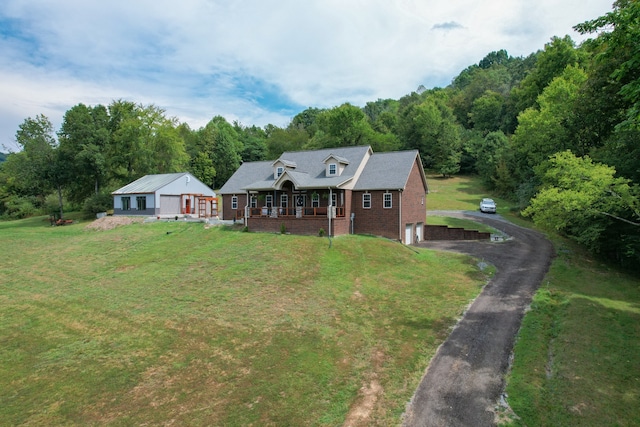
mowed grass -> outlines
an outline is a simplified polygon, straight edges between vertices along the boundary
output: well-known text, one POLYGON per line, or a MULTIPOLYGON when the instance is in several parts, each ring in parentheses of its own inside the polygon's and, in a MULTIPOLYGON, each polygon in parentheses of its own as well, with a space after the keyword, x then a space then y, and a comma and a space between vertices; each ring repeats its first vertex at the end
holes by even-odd
POLYGON ((474 298, 487 280, 470 258, 449 253, 410 249, 385 239, 357 236, 334 238, 330 248, 326 238, 240 232, 181 222, 136 224, 105 231, 88 231, 83 224, 52 228, 40 219, 0 223, 0 238, 3 250, 0 273, 0 425, 287 425, 340 426, 353 408, 360 408, 367 425, 397 425, 405 406, 412 395, 430 359, 468 303, 474 298))
POLYGON ((525 317, 516 346, 513 368, 508 381, 507 391, 510 405, 519 419, 512 420, 510 424, 526 426, 640 426, 640 280, 599 263, 569 243, 556 240, 558 254, 544 283, 535 296, 530 311, 525 317))

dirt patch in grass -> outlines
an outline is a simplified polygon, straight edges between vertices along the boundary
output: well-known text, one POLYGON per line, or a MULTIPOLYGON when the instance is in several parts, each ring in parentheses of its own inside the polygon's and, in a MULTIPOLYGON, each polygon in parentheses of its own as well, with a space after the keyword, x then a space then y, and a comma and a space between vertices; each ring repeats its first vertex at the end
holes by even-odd
POLYGON ((348 427, 365 426, 370 425, 370 421, 371 415, 375 408, 375 404, 384 391, 382 386, 379 381, 377 373, 382 367, 385 357, 383 351, 377 350, 372 356, 371 360, 374 371, 370 375, 370 380, 361 387, 358 398, 350 409, 344 422, 343 427, 348 427))
POLYGON ((108 216, 96 220, 86 226, 85 229, 90 230, 96 230, 103 231, 113 229, 119 226, 130 225, 136 223, 142 223, 144 219, 143 218, 121 217, 108 216))

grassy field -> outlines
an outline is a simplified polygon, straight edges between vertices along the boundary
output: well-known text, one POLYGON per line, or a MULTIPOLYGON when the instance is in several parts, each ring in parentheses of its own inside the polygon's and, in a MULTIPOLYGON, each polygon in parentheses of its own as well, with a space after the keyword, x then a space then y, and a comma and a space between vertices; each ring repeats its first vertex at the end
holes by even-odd
POLYGON ((487 280, 470 258, 452 254, 410 249, 385 239, 356 236, 335 238, 330 249, 326 238, 250 233, 181 222, 135 224, 104 231, 85 230, 85 223, 56 228, 40 218, 0 223, 0 239, 4 249, 0 270, 0 425, 341 425, 347 417, 363 425, 396 425, 433 354, 465 307, 487 280))
POLYGON ((558 255, 543 285, 535 297, 531 310, 525 318, 516 347, 514 363, 507 389, 510 406, 520 418, 511 423, 523 426, 541 425, 566 426, 640 426, 640 280, 602 265, 569 243, 558 240, 556 244, 558 255))

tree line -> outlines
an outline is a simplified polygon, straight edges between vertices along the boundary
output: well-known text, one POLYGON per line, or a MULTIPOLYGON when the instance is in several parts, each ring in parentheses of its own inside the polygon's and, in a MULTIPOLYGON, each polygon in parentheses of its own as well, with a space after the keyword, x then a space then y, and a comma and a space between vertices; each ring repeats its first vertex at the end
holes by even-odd
POLYGON ((296 115, 287 126, 246 126, 217 116, 197 131, 167 115, 162 109, 118 99, 107 106, 76 105, 66 112, 60 129, 56 133, 46 117, 27 118, 15 134, 22 151, 9 154, 0 169, 0 215, 7 218, 26 216, 47 209, 62 212, 65 202, 92 212, 111 204, 110 191, 146 174, 188 171, 213 188, 219 188, 244 161, 276 159, 282 152, 344 146, 371 145, 375 152, 409 149, 419 149, 425 168, 444 177, 460 173, 479 175, 491 192, 513 200, 525 216, 531 217, 536 223, 577 240, 592 251, 615 259, 624 265, 635 265, 640 257, 640 211, 638 184, 640 177, 640 31, 636 23, 640 17, 639 0, 618 0, 607 15, 576 25, 575 30, 593 36, 578 47, 570 37, 553 37, 542 49, 526 57, 511 57, 504 49, 490 53, 478 63, 465 68, 446 88, 421 88, 399 99, 377 99, 361 108, 348 103, 328 109, 309 108, 296 115))

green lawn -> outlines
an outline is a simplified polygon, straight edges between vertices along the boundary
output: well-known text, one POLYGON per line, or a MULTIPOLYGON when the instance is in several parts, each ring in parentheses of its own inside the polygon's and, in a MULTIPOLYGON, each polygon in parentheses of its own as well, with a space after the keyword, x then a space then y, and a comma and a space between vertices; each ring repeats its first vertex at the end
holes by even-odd
POLYGON ((0 223, 0 240, 4 249, 0 271, 0 425, 341 425, 352 407, 364 407, 361 389, 375 390, 376 403, 368 414, 368 425, 396 425, 429 360, 469 301, 475 297, 487 279, 471 259, 453 254, 411 249, 385 239, 357 236, 335 238, 330 248, 326 238, 240 232, 181 222, 136 224, 105 231, 88 231, 82 223, 56 228, 39 218, 0 223))
POLYGON ((525 317, 516 347, 513 369, 509 377, 507 390, 510 406, 521 419, 512 421, 514 425, 529 426, 535 425, 572 426, 640 426, 640 280, 602 265, 572 245, 557 239, 556 244, 558 255, 543 285, 536 295, 531 310, 525 317))

